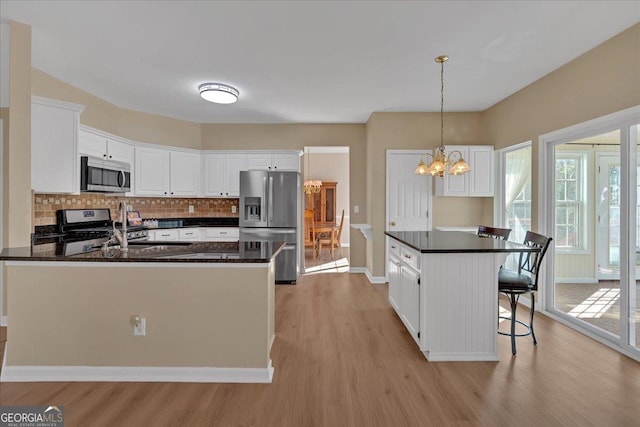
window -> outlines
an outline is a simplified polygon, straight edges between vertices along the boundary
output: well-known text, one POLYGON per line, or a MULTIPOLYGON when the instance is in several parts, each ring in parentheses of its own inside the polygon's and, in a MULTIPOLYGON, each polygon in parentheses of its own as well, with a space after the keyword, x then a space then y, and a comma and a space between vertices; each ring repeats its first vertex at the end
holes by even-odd
POLYGON ((564 153, 556 153, 555 168, 555 197, 556 201, 555 214, 555 246, 561 250, 580 250, 585 249, 584 240, 586 206, 583 171, 586 163, 586 154, 564 153))

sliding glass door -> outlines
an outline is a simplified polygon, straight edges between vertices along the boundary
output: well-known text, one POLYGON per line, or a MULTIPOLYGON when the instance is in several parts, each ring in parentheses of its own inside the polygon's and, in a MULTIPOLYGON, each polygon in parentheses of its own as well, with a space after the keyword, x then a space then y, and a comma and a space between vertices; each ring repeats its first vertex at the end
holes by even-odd
POLYGON ((552 270, 545 277, 545 310, 566 322, 576 326, 601 339, 612 342, 628 352, 640 357, 640 256, 640 205, 638 146, 640 142, 637 115, 621 114, 617 124, 615 115, 609 116, 598 125, 599 120, 542 136, 543 156, 547 173, 543 180, 540 194, 545 215, 544 228, 554 239, 551 264, 552 270))

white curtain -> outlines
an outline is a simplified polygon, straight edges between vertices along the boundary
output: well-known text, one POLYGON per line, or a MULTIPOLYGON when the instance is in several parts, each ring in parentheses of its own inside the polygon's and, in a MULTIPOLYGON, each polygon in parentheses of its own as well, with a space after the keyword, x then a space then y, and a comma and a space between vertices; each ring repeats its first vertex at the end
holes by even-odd
POLYGON ((505 158, 505 195, 504 200, 506 217, 515 220, 510 240, 515 241, 523 241, 528 225, 520 222, 520 218, 516 217, 511 213, 514 200, 524 189, 530 179, 531 171, 531 146, 506 153, 505 158))

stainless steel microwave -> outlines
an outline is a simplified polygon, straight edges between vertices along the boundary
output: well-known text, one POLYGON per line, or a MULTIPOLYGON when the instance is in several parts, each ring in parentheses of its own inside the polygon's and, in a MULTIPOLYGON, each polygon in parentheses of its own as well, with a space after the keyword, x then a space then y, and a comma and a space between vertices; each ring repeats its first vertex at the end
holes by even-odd
POLYGON ((122 193, 130 191, 130 184, 131 180, 130 165, 127 163, 86 156, 81 156, 80 161, 80 181, 81 185, 80 188, 81 192, 122 193))

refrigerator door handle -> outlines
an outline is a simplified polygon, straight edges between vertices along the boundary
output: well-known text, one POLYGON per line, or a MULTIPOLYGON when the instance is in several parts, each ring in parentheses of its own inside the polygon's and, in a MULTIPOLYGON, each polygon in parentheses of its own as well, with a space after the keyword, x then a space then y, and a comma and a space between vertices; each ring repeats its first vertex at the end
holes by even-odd
POLYGON ((268 222, 271 223, 273 220, 273 178, 271 175, 269 178, 269 198, 268 205, 269 203, 268 210, 269 214, 268 218, 268 222))
POLYGON ((261 204, 260 221, 262 222, 266 222, 266 218, 264 218, 266 214, 265 206, 266 198, 266 194, 267 186, 266 182, 267 178, 265 175, 263 178, 263 192, 261 200, 261 204))

